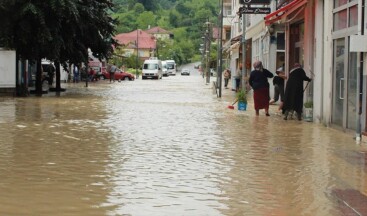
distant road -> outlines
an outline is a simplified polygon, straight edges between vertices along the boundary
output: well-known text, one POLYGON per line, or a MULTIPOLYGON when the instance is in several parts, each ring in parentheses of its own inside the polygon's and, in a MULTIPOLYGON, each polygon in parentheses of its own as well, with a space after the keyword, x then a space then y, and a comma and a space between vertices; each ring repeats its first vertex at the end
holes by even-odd
POLYGON ((191 71, 191 75, 200 75, 199 71, 197 70, 199 69, 195 69, 195 65, 199 65, 201 63, 199 62, 195 62, 193 63, 185 64, 178 67, 178 69, 177 73, 180 74, 182 69, 189 69, 191 71))

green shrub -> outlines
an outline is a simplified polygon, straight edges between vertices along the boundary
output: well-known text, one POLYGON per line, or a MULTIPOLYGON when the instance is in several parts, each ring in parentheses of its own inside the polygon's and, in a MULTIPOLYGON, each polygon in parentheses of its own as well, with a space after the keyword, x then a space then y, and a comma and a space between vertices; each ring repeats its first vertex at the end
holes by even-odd
POLYGON ((247 103, 247 94, 245 90, 239 90, 241 91, 237 92, 237 96, 236 94, 238 101, 239 102, 243 102, 247 103))

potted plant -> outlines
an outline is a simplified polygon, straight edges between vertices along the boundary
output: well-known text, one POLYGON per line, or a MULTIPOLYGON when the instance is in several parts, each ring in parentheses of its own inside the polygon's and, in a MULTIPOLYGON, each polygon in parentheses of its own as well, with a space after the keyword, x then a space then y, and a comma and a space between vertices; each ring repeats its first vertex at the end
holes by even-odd
POLYGON ((238 110, 243 110, 244 112, 247 108, 247 95, 245 90, 241 90, 238 92, 237 93, 236 97, 237 95, 238 106, 238 110))
POLYGON ((313 119, 313 101, 308 101, 304 103, 304 120, 311 122, 313 119))

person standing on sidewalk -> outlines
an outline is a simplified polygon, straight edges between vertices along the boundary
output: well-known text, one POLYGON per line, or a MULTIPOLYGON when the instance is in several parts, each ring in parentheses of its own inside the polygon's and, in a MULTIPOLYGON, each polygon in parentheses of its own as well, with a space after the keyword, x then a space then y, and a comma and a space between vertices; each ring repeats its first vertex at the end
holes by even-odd
POLYGON ((78 66, 74 65, 73 72, 73 81, 74 83, 78 83, 79 81, 79 70, 78 66))
POLYGON ((278 101, 280 98, 280 102, 278 110, 279 111, 281 110, 283 105, 284 99, 284 80, 287 78, 284 72, 283 67, 284 66, 280 67, 279 67, 276 72, 277 75, 273 77, 274 93, 274 98, 269 101, 270 106, 271 105, 278 101))
POLYGON ((118 68, 114 65, 113 64, 110 68, 109 75, 110 73, 110 84, 112 80, 114 83, 115 81, 115 73, 117 69, 118 68))
POLYGON ((285 114, 284 120, 288 120, 288 114, 291 112, 296 111, 298 120, 302 120, 303 100, 303 82, 306 81, 311 82, 311 78, 307 77, 305 72, 299 63, 296 63, 293 68, 290 72, 289 78, 286 85, 284 101, 283 110, 284 116, 285 114))
POLYGON ((272 78, 273 74, 269 71, 266 69, 264 69, 261 61, 257 61, 253 63, 254 70, 250 72, 249 84, 252 88, 254 92, 253 95, 254 99, 254 103, 256 114, 257 117, 259 114, 259 110, 261 109, 265 109, 266 116, 270 116, 269 111, 269 87, 268 78, 272 78))
POLYGON ((225 85, 225 89, 228 89, 228 86, 227 88, 229 80, 231 77, 231 73, 229 69, 225 69, 224 72, 224 77, 225 85))
POLYGON ((236 72, 235 80, 236 88, 236 92, 239 92, 241 80, 241 76, 242 66, 240 66, 236 72))

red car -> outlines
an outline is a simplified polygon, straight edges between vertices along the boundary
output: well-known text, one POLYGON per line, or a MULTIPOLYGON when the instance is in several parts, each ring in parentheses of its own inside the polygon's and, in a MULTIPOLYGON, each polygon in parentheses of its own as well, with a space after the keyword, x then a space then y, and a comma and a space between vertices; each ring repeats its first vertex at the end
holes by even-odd
MULTIPOLYGON (((134 75, 120 70, 121 69, 117 69, 117 71, 115 73, 115 80, 122 81, 122 80, 133 81, 135 79, 134 75)), ((105 68, 102 68, 102 73, 101 78, 104 79, 108 79, 108 80, 110 79, 110 75, 106 70, 105 68)))

